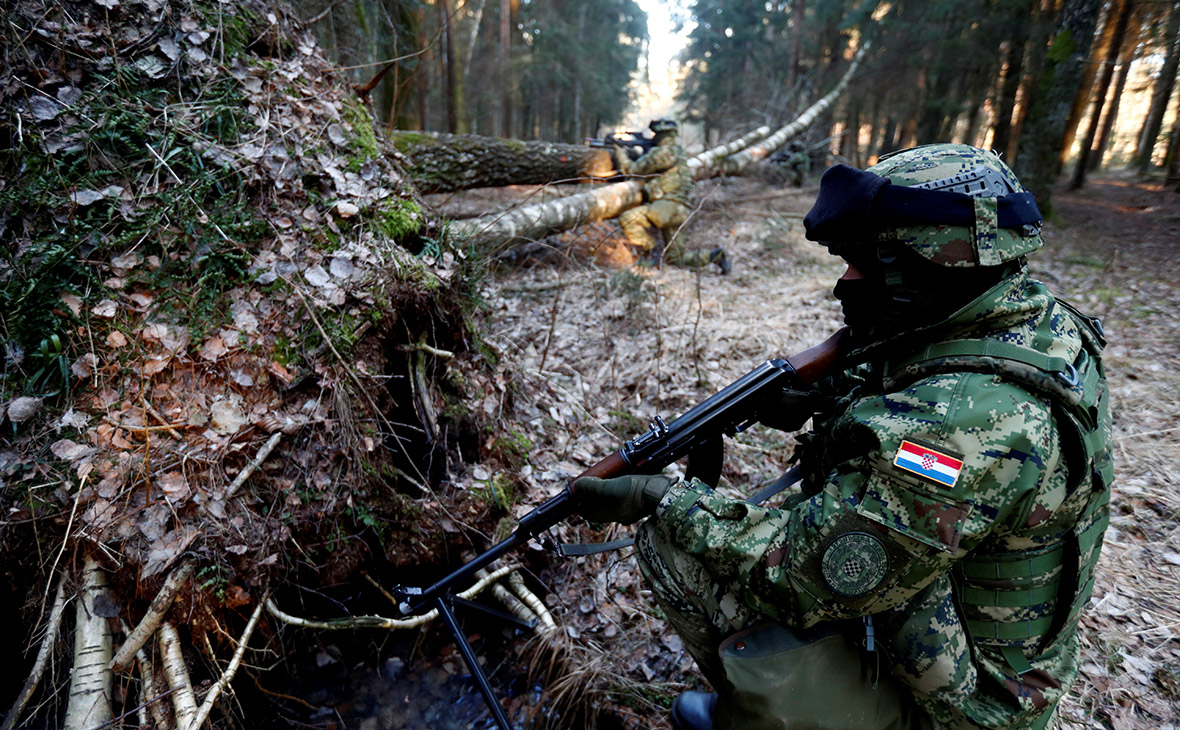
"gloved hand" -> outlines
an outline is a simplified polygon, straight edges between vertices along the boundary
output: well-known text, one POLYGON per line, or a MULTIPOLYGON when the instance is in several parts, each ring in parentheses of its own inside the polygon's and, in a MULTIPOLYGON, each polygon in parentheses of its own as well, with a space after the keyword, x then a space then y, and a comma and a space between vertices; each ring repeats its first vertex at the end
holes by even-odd
POLYGON ((618 522, 624 524, 632 524, 653 514, 660 500, 672 485, 678 482, 677 478, 661 475, 630 475, 605 480, 597 477, 583 477, 576 480, 572 486, 578 513, 587 520, 598 522, 618 522))
POLYGON ((828 399, 817 391, 813 389, 800 390, 785 388, 778 393, 768 396, 765 404, 758 410, 758 420, 764 425, 782 431, 792 432, 800 429, 828 399))

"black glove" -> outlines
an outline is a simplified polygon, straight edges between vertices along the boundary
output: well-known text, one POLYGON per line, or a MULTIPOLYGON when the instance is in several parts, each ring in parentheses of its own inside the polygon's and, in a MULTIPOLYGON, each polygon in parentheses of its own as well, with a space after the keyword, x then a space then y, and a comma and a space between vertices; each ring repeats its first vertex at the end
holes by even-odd
POLYGON ((662 475, 630 475, 605 480, 597 477, 583 477, 576 480, 572 486, 578 513, 587 520, 598 522, 618 522, 624 524, 632 524, 653 514, 660 500, 678 479, 662 475))
POLYGON ((800 390, 785 388, 778 393, 767 397, 766 402, 758 411, 758 419, 760 423, 774 429, 789 432, 798 431, 821 408, 829 401, 827 397, 812 389, 800 390))

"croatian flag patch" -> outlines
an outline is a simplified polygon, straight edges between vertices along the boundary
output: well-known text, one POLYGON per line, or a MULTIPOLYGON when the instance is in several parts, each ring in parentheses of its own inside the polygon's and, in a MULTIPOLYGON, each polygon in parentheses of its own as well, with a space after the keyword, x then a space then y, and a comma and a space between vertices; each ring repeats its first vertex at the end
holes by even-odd
POLYGON ((961 460, 926 446, 906 440, 902 442, 893 463, 897 467, 947 486, 954 486, 959 476, 963 464, 961 460))

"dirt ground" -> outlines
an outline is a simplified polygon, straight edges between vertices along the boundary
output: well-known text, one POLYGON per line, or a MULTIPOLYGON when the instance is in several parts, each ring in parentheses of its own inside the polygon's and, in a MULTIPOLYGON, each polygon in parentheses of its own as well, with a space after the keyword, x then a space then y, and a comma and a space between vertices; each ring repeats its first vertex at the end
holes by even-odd
MULTIPOLYGON (((802 218, 814 199, 815 183, 800 190, 777 187, 753 178, 724 178, 699 183, 694 192, 695 210, 687 225, 690 247, 725 247, 735 263, 731 275, 632 264, 615 222, 599 223, 516 250, 488 279, 490 341, 517 373, 518 387, 511 397, 491 393, 478 407, 533 442, 532 454, 522 474, 527 490, 515 507, 518 517, 641 430, 655 414, 676 415, 768 358, 792 354, 823 339, 841 324, 838 305, 829 291, 842 265, 803 237, 802 218)), ((1180 330, 1174 313, 1180 308, 1180 196, 1159 186, 1108 176, 1079 191, 1056 191, 1056 217, 1046 228, 1047 249, 1033 258, 1032 270, 1060 296, 1103 318, 1109 340, 1106 357, 1114 415, 1117 478, 1112 519, 1090 610, 1084 621, 1084 673, 1062 706, 1060 728, 1172 728, 1180 705, 1180 612, 1177 599, 1180 565, 1180 424, 1180 330)), ((550 592, 546 599, 581 656, 578 690, 583 699, 599 697, 619 707, 624 726, 666 728, 666 704, 683 688, 701 686, 701 680, 678 638, 652 609, 629 550, 562 562, 543 577, 550 592)), ((722 489, 744 496, 781 473, 793 446, 792 436, 756 427, 728 441, 722 489)), ((503 189, 433 200, 452 214, 515 198, 554 194, 533 189, 503 189)), ((586 528, 575 523, 557 529, 564 539, 587 538, 586 528)), ((474 483, 492 477, 477 469, 464 478, 474 483)))

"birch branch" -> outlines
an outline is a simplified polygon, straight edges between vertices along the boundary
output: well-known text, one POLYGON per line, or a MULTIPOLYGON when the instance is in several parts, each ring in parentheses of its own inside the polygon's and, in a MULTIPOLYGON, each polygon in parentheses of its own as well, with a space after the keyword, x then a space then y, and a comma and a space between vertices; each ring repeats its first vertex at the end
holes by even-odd
POLYGON ((174 626, 169 621, 163 621, 159 628, 158 641, 162 658, 161 667, 170 689, 176 690, 171 694, 178 729, 189 728, 197 712, 197 708, 191 682, 184 659, 180 639, 174 626))
MULTIPOLYGON (((284 612, 268 596, 266 603, 267 611, 284 623, 297 626, 329 630, 339 630, 368 628, 389 630, 414 628, 427 624, 438 616, 437 608, 407 619, 393 619, 375 615, 369 615, 323 620, 315 620, 298 617, 284 612)), ((479 581, 470 588, 458 594, 459 598, 470 599, 501 578, 519 569, 519 565, 514 564, 500 568, 479 581)))
POLYGON ((46 667, 48 658, 58 633, 66 602, 63 576, 59 576, 54 602, 45 626, 45 630, 33 668, 20 693, 10 709, 0 730, 12 730, 32 694, 38 685, 46 667))
POLYGON ((209 691, 205 697, 192 722, 187 726, 187 730, 197 730, 205 722, 222 691, 229 685, 240 665, 250 638, 256 626, 265 603, 265 599, 256 606, 244 630, 232 659, 220 678, 209 691))
POLYGON ((63 723, 64 730, 81 730, 101 725, 112 720, 111 703, 112 674, 107 668, 112 652, 112 636, 107 620, 95 611, 95 602, 106 589, 106 577, 98 562, 91 556, 87 556, 83 564, 82 585, 76 604, 75 644, 68 703, 63 723))
POLYGON ((109 664, 109 668, 115 672, 122 672, 156 631, 179 591, 193 572, 194 566, 192 562, 186 562, 170 574, 149 606, 144 616, 127 638, 109 664))

